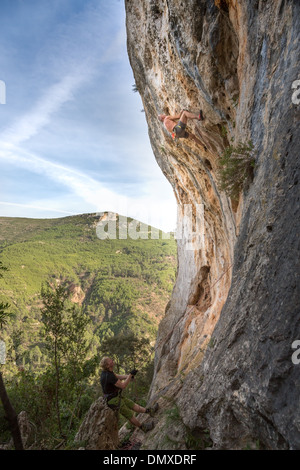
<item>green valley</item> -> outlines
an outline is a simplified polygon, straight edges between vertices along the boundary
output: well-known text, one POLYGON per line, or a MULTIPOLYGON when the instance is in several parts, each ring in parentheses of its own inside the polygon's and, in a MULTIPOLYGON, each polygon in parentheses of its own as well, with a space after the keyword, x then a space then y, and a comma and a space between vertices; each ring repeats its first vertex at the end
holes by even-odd
MULTIPOLYGON (((43 287, 54 290, 59 286, 64 286, 68 295, 66 306, 69 310, 73 308, 88 320, 82 333, 88 346, 88 350, 81 372, 81 382, 94 386, 87 395, 82 394, 87 403, 78 414, 79 418, 93 398, 99 393, 97 370, 99 356, 110 344, 114 344, 116 355, 118 342, 123 344, 123 350, 119 349, 120 356, 127 364, 119 364, 122 370, 140 356, 133 346, 140 349, 148 344, 147 354, 153 358, 152 352, 158 326, 170 298, 176 276, 177 260, 176 242, 173 235, 159 233, 159 238, 153 239, 149 228, 148 238, 98 239, 96 230, 100 215, 95 214, 84 214, 56 219, 0 218, 0 260, 7 269, 0 282, 1 295, 0 301, 9 304, 7 321, 0 333, 0 338, 6 343, 6 365, 2 366, 3 374, 10 383, 9 389, 19 411, 26 407, 33 420, 41 419, 44 425, 51 398, 43 398, 48 404, 45 409, 40 402, 35 403, 34 413, 26 403, 26 396, 36 396, 40 389, 41 396, 51 392, 45 390, 54 386, 51 354, 45 340, 45 327, 42 316, 44 304, 41 294, 43 287), (47 413, 42 420, 42 413, 47 413)), ((150 380, 149 361, 143 377, 141 373, 141 385, 145 393, 150 380)), ((65 367, 65 385, 70 378, 65 367)), ((66 362, 61 361, 62 368, 67 366, 66 362)), ((66 397, 70 391, 71 387, 65 390, 66 397)), ((117 215, 116 223, 118 230, 119 219, 117 215)))

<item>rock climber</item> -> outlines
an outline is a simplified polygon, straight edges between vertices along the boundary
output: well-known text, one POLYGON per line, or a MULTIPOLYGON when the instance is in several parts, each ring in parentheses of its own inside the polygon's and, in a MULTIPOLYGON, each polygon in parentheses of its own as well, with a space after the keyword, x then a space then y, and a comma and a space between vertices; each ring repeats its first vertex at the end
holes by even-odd
POLYGON ((120 413, 126 418, 135 426, 146 432, 150 431, 154 426, 153 420, 141 424, 134 415, 134 412, 141 413, 148 413, 152 418, 158 407, 157 403, 152 407, 145 408, 135 403, 128 398, 122 396, 121 393, 134 378, 137 371, 133 370, 129 375, 118 375, 113 372, 114 362, 110 357, 104 357, 100 363, 102 370, 100 380, 105 400, 106 399, 108 406, 114 409, 118 408, 120 413))
POLYGON ((202 109, 198 115, 197 115, 188 111, 184 109, 177 115, 169 115, 159 114, 158 116, 159 120, 163 123, 165 127, 171 134, 173 138, 190 138, 194 140, 199 144, 199 140, 192 134, 187 132, 186 129, 188 119, 196 120, 200 121, 204 120, 202 109))

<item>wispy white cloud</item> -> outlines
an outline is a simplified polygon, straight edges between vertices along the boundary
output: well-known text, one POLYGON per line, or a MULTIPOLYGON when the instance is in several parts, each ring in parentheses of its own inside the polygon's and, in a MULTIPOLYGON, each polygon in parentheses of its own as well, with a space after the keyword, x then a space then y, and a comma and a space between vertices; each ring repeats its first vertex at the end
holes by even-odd
MULTIPOLYGON (((174 201, 158 177, 159 172, 151 174, 151 169, 157 164, 144 141, 148 138, 142 136, 141 116, 129 114, 128 110, 132 105, 128 95, 132 94, 129 73, 124 84, 124 72, 127 68, 125 28, 122 19, 123 12, 115 22, 116 11, 120 12, 121 5, 111 8, 112 2, 86 2, 87 8, 73 15, 68 23, 61 22, 36 52, 33 76, 38 78, 30 83, 29 92, 36 86, 36 90, 32 94, 32 105, 21 112, 19 107, 17 117, 8 124, 0 134, 0 158, 7 168, 24 169, 55 183, 62 187, 59 197, 51 203, 51 198, 37 199, 25 193, 22 207, 39 211, 42 206, 46 211, 68 213, 67 209, 72 207, 71 196, 78 204, 79 209, 86 206, 89 212, 108 210, 133 217, 167 230, 174 228, 176 218, 174 201), (128 184, 124 175, 130 175, 132 196, 125 195, 128 184), (115 171, 115 177, 103 182, 104 175, 115 171), (140 175, 143 181, 137 181, 140 175), (112 179, 117 182, 112 186, 112 179)), ((17 209, 19 201, 9 201, 17 209)), ((136 96, 130 97, 136 101, 136 96)), ((57 1, 56 8, 60 8, 57 1)), ((14 175, 17 179, 17 170, 14 175)))
POLYGON ((37 210, 40 211, 46 211, 58 213, 66 215, 75 215, 77 214, 69 211, 64 211, 60 209, 55 208, 45 207, 45 205, 41 206, 30 204, 12 203, 10 202, 0 201, 0 205, 12 207, 31 209, 37 210))
MULTIPOLYGON (((145 223, 157 226, 167 231, 174 229, 176 214, 173 204, 167 199, 161 199, 162 193, 147 194, 140 197, 139 193, 132 197, 125 196, 110 189, 84 173, 66 166, 52 162, 24 150, 18 147, 10 145, 9 150, 0 144, 0 159, 7 160, 18 167, 29 168, 33 172, 38 173, 70 189, 72 193, 86 203, 89 208, 89 212, 99 212, 106 210, 119 213, 126 216, 135 218, 145 223)), ((34 203, 29 205, 33 207, 34 203)))
POLYGON ((68 101, 74 98, 74 93, 87 79, 87 75, 78 74, 75 76, 66 76, 58 83, 52 86, 40 99, 34 108, 24 115, 0 134, 1 141, 7 146, 19 145, 37 134, 43 126, 47 125, 51 120, 52 116, 68 101))

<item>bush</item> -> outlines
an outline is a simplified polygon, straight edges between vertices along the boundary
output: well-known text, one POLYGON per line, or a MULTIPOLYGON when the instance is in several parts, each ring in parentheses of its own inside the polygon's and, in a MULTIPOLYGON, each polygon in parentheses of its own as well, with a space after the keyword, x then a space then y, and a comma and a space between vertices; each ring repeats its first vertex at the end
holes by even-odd
POLYGON ((249 140, 247 144, 239 142, 236 147, 232 145, 226 148, 220 160, 219 176, 221 187, 231 199, 237 200, 246 183, 253 178, 253 170, 255 163, 255 159, 253 155, 253 144, 249 140))

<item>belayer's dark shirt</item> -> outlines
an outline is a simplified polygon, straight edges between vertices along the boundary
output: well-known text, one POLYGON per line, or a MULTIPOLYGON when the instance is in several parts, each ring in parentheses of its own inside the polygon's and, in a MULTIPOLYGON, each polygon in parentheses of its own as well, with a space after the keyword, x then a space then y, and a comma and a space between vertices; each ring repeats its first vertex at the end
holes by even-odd
POLYGON ((118 379, 115 374, 111 371, 102 371, 100 378, 101 385, 102 387, 103 393, 106 399, 109 400, 117 396, 120 390, 119 388, 115 386, 115 384, 118 380, 118 379))

